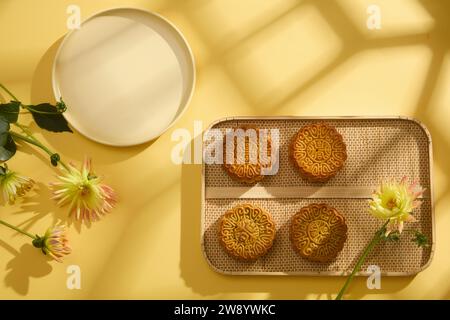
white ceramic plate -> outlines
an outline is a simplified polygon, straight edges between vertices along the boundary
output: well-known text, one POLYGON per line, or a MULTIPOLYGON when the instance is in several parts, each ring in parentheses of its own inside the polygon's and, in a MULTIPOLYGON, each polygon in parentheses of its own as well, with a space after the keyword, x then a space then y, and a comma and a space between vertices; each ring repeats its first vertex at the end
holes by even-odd
POLYGON ((102 11, 83 22, 80 28, 69 33, 62 42, 55 58, 53 69, 53 87, 56 100, 62 97, 68 107, 64 114, 69 123, 82 134, 91 139, 104 144, 118 146, 127 146, 139 144, 156 138, 169 128, 181 115, 186 108, 193 92, 195 80, 195 70, 192 52, 185 39, 175 26, 161 16, 142 10, 127 8, 102 11))

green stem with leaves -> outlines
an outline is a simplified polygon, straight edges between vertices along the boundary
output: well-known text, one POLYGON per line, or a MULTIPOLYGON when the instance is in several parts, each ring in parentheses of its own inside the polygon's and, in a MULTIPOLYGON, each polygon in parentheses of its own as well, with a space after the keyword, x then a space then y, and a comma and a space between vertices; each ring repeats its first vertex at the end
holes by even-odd
MULTIPOLYGON (((59 154, 52 151, 37 139, 27 127, 16 122, 17 123, 12 123, 21 129, 26 135, 26 136, 19 133, 12 131, 8 131, 12 136, 16 138, 38 147, 46 152, 50 157, 51 162, 55 167, 59 162, 66 170, 70 170, 69 166, 63 162, 60 158, 59 154)), ((36 110, 31 106, 22 104, 13 93, 2 84, 0 82, 0 87, 15 101, 20 103, 22 107, 31 112, 46 114, 58 114, 60 113, 47 112, 36 110)))
MULTIPOLYGON (((18 133, 13 131, 10 131, 11 136, 13 136, 13 137, 21 140, 38 147, 44 151, 51 157, 52 163, 52 164, 59 163, 67 170, 70 170, 69 166, 63 161, 59 158, 59 155, 48 148, 30 133, 26 132, 27 136, 18 133)), ((23 127, 23 126, 17 123, 15 125, 21 128, 23 127)))
POLYGON ((30 113, 34 113, 50 115, 58 115, 61 113, 59 112, 49 112, 37 110, 33 108, 30 106, 21 104, 23 108, 25 108, 30 113))
MULTIPOLYGON (((37 110, 31 105, 26 105, 19 101, 18 99, 7 87, 0 83, 0 88, 2 88, 14 101, 19 102, 22 108, 27 110, 29 112, 24 112, 27 113, 35 113, 51 115, 56 114, 60 114, 60 112, 49 112, 37 110)), ((3 111, 4 113, 19 114, 24 113, 22 112, 9 112, 3 111)))
POLYGON ((390 220, 387 220, 379 230, 375 234, 370 243, 368 244, 360 257, 351 273, 348 277, 344 285, 338 294, 335 300, 341 300, 347 289, 350 284, 355 276, 357 272, 359 272, 361 268, 367 257, 374 248, 383 238, 383 236, 386 231, 386 227, 390 220))
POLYGON ((0 224, 2 224, 14 230, 31 238, 32 238, 34 241, 37 237, 21 229, 6 222, 2 220, 0 220, 0 224))

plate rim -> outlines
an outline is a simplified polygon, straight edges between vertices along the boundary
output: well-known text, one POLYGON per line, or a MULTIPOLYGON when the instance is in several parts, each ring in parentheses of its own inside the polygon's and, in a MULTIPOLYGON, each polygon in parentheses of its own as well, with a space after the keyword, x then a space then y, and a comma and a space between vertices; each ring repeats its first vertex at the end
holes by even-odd
MULTIPOLYGON (((119 147, 129 147, 141 145, 157 139, 171 128, 185 113, 189 106, 196 88, 196 66, 195 59, 192 48, 184 35, 176 25, 161 14, 141 8, 125 6, 116 6, 94 12, 94 13, 81 22, 80 27, 89 21, 103 14, 115 11, 126 10, 134 11, 152 16, 166 24, 179 36, 186 49, 186 57, 192 68, 189 68, 192 76, 191 84, 191 88, 185 102, 181 104, 178 109, 179 113, 164 130, 133 143, 114 143, 93 137, 83 132, 69 121, 68 117, 63 113, 64 118, 68 121, 72 128, 76 130, 81 135, 92 141, 108 146, 119 147)), ((59 45, 53 60, 51 73, 52 79, 52 89, 54 97, 57 102, 62 97, 60 89, 56 79, 56 64, 60 57, 61 52, 65 44, 72 35, 72 34, 79 29, 73 29, 66 33, 59 45)))

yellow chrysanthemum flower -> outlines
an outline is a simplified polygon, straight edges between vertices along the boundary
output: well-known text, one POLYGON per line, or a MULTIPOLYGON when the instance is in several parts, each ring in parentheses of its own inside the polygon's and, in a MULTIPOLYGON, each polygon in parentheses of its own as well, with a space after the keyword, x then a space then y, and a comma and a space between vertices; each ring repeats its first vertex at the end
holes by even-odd
POLYGON ((98 220, 100 216, 105 214, 113 208, 116 202, 116 198, 114 190, 110 187, 102 183, 100 178, 92 171, 90 159, 86 159, 83 164, 80 171, 75 166, 71 165, 69 170, 64 169, 63 174, 57 177, 61 181, 50 184, 54 191, 54 195, 53 199, 57 200, 58 205, 63 206, 69 204, 69 215, 74 214, 77 219, 92 221, 98 220))
POLYGON ((5 163, 5 167, 0 167, 0 190, 2 197, 3 203, 14 204, 16 199, 25 195, 29 191, 31 190, 34 185, 34 181, 27 177, 21 175, 16 172, 9 170, 5 163))
POLYGON ((386 235, 394 231, 402 232, 404 222, 411 222, 416 220, 410 213, 421 204, 417 199, 425 190, 416 183, 408 184, 405 176, 400 182, 392 181, 382 183, 381 188, 372 194, 372 198, 369 202, 370 208, 370 212, 376 217, 383 220, 390 220, 387 229, 386 235))

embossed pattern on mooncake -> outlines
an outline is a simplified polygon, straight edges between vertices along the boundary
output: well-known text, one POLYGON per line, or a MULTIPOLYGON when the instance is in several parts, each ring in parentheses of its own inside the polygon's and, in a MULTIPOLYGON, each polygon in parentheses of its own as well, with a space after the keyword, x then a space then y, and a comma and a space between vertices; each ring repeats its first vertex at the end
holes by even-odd
POLYGON ((225 213, 222 218, 219 229, 219 234, 220 242, 228 253, 234 257, 246 260, 254 260, 266 254, 271 247, 275 238, 276 231, 274 222, 269 214, 259 207, 248 204, 243 204, 235 207, 225 213))
POLYGON ((241 129, 245 131, 249 129, 255 130, 256 134, 256 139, 252 139, 245 137, 245 143, 238 143, 238 139, 234 136, 234 153, 233 157, 234 161, 233 163, 227 163, 227 154, 232 152, 232 150, 227 150, 226 143, 226 137, 224 140, 224 168, 230 176, 238 180, 249 184, 253 184, 261 180, 265 177, 262 173, 261 168, 270 168, 271 164, 270 157, 272 145, 270 136, 267 137, 267 152, 261 155, 259 147, 260 132, 259 129, 250 127, 233 129, 236 130, 241 129), (244 163, 238 163, 238 153, 245 154, 244 163), (251 161, 251 154, 256 161, 251 161))
POLYGON ((309 260, 319 262, 328 262, 334 259, 342 249, 347 238, 347 226, 344 217, 334 208, 325 204, 312 204, 302 208, 292 219, 291 228, 291 240, 295 250, 303 257, 309 260))
POLYGON ((343 166, 347 158, 346 146, 340 133, 333 127, 324 123, 316 123, 314 124, 305 126, 295 135, 291 144, 290 154, 302 175, 309 180, 324 182, 334 176, 343 166))

